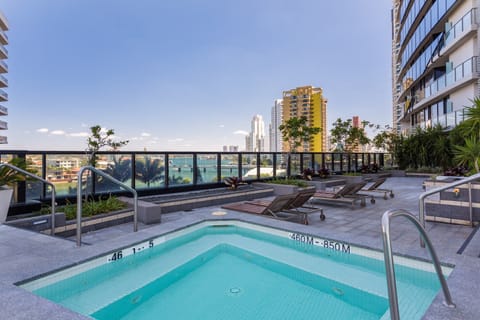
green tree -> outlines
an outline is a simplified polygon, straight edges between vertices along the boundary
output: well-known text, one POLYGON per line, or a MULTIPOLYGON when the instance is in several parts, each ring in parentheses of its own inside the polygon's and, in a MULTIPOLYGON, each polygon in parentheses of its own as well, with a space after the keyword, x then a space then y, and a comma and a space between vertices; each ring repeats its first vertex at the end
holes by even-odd
POLYGON ((129 142, 128 140, 122 141, 114 141, 113 137, 115 133, 113 129, 103 129, 99 124, 94 126, 90 127, 90 135, 87 139, 87 147, 86 151, 88 156, 88 163, 93 166, 96 166, 98 159, 97 153, 104 147, 109 147, 114 150, 116 150, 125 145, 129 142))
POLYGON ((465 145, 461 146, 457 145, 453 146, 454 152, 455 161, 460 165, 465 165, 469 168, 475 168, 475 173, 480 173, 480 163, 479 165, 480 157, 480 143, 476 137, 465 138, 465 145))
POLYGON ((313 137, 317 134, 321 132, 322 129, 317 127, 313 127, 309 125, 308 120, 305 116, 299 117, 293 117, 287 120, 279 126, 279 130, 280 130, 282 134, 283 140, 287 142, 289 147, 287 157, 287 177, 290 170, 289 166, 292 152, 296 152, 299 147, 308 142, 312 142, 313 137))
POLYGON ((332 138, 332 142, 336 144, 336 151, 342 152, 344 151, 351 152, 356 149, 360 145, 365 145, 369 143, 370 139, 366 136, 365 129, 366 125, 367 126, 371 124, 367 121, 362 121, 362 127, 357 127, 353 126, 351 118, 345 121, 339 118, 332 124, 333 127, 330 132, 332 138))
POLYGON ((160 159, 153 159, 149 156, 145 156, 144 161, 136 161, 136 170, 135 174, 136 178, 145 183, 149 188, 151 183, 160 182, 165 180, 164 172, 165 170, 163 166, 161 166, 160 159))

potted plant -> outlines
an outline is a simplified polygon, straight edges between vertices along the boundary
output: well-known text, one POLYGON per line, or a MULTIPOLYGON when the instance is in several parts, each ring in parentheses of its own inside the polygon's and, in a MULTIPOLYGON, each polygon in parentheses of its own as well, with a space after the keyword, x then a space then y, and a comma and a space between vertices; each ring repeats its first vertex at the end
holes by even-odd
MULTIPOLYGON (((17 182, 25 181, 26 177, 22 174, 15 170, 6 166, 2 166, 4 167, 0 167, 0 224, 5 222, 13 195, 13 188, 17 182)), ((20 158, 13 158, 7 163, 21 169, 26 170, 26 164, 24 160, 20 158)))

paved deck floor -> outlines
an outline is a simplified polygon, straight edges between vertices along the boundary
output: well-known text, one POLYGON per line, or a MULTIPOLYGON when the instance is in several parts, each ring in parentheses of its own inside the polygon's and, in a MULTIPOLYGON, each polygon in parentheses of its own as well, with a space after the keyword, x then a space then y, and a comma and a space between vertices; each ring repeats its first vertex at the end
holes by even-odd
MULTIPOLYGON (((418 197, 423 191, 422 186, 423 178, 394 178, 388 179, 384 186, 394 190, 395 198, 386 200, 378 197, 375 204, 367 203, 366 207, 351 209, 347 206, 319 204, 327 217, 325 221, 320 221, 318 213, 309 217, 309 226, 254 215, 226 210, 226 216, 212 216, 212 212, 224 209, 217 207, 208 207, 186 212, 176 212, 163 215, 161 224, 153 225, 139 225, 139 232, 133 233, 132 223, 122 225, 86 234, 82 238, 84 245, 78 249, 72 239, 65 239, 0 225, 0 315, 0 319, 89 319, 15 286, 15 283, 65 267, 122 247, 198 222, 210 219, 236 219, 290 230, 377 249, 382 249, 381 216, 388 209, 405 209, 418 216, 418 197)), ((453 298, 458 308, 450 309, 442 305, 443 297, 440 292, 423 319, 478 319, 480 315, 480 304, 476 303, 480 289, 480 232, 475 234, 462 254, 457 253, 474 230, 472 227, 428 222, 426 228, 441 261, 456 266, 447 281, 453 298)), ((405 219, 398 217, 392 221, 391 232, 394 253, 429 259, 428 251, 419 246, 419 236, 414 226, 405 219)))

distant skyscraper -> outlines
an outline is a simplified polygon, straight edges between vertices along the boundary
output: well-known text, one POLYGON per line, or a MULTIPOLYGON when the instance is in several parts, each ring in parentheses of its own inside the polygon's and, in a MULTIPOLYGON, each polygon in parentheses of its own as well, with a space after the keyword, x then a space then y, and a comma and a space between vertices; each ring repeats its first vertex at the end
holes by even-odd
MULTIPOLYGON (((4 88, 8 86, 8 81, 1 73, 8 73, 8 67, 4 60, 8 58, 8 51, 4 46, 8 44, 8 38, 5 32, 8 30, 8 24, 7 20, 4 15, 0 11, 0 88, 4 88)), ((0 89, 0 102, 4 102, 8 101, 8 94, 2 89, 0 89)), ((8 116, 8 109, 0 104, 0 116, 8 116)), ((0 130, 7 130, 8 126, 7 122, 0 120, 0 130)), ((0 134, 0 144, 4 144, 8 143, 7 137, 0 134)))
POLYGON ((271 152, 282 152, 282 136, 280 130, 278 129, 282 122, 283 100, 281 99, 277 99, 274 101, 274 105, 271 110, 271 122, 269 126, 269 144, 271 152))
MULTIPOLYGON (((327 146, 326 139, 327 133, 326 118, 327 100, 323 96, 323 89, 310 86, 304 86, 283 92, 283 100, 282 121, 284 122, 293 117, 300 117, 304 116, 307 118, 308 122, 311 127, 317 127, 321 128, 321 131, 313 137, 312 141, 306 143, 297 150, 298 151, 320 152, 327 151, 326 146, 327 146)), ((283 142, 282 150, 288 150, 289 147, 287 142, 283 142)))
POLYGON ((238 146, 230 145, 224 145, 223 148, 223 152, 238 152, 238 146))
POLYGON ((393 127, 395 131, 407 134, 415 131, 417 127, 426 128, 439 124, 447 129, 455 127, 464 119, 463 113, 464 107, 472 105, 472 100, 480 94, 479 37, 478 15, 480 2, 468 0, 442 0, 430 1, 408 0, 394 0, 391 14, 392 24, 392 65, 393 127))
POLYGON ((265 150, 264 146, 265 142, 265 127, 263 119, 261 115, 255 115, 252 120, 251 123, 251 131, 249 136, 250 144, 247 149, 247 151, 260 152, 265 150))

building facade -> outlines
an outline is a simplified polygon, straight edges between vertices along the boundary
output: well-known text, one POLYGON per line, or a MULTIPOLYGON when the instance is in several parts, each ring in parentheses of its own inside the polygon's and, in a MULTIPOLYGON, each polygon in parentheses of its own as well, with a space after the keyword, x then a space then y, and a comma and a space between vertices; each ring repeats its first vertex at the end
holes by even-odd
POLYGON ((8 71, 8 67, 4 60, 8 58, 8 52, 5 47, 8 43, 8 38, 6 32, 8 29, 8 22, 4 15, 0 11, 0 144, 4 144, 8 143, 7 137, 1 132, 8 129, 8 123, 1 119, 8 115, 8 109, 3 105, 8 99, 8 94, 4 90, 4 88, 8 87, 8 79, 4 76, 8 71))
POLYGON ((464 119, 464 107, 472 105, 472 100, 479 95, 479 81, 478 0, 394 0, 392 12, 392 53, 393 129, 407 135, 418 127, 425 128, 439 124, 448 129, 454 127, 464 119))
POLYGON ((271 122, 269 126, 269 140, 270 152, 282 152, 282 143, 283 139, 279 127, 282 123, 283 101, 282 99, 276 99, 272 108, 271 109, 271 122))
MULTIPOLYGON (((323 89, 311 86, 303 86, 283 92, 282 123, 293 117, 299 118, 303 116, 307 117, 308 122, 311 127, 317 127, 321 128, 321 131, 313 137, 311 141, 306 143, 296 151, 305 152, 322 152, 327 151, 327 146, 326 139, 327 133, 326 118, 327 100, 323 95, 323 89)), ((289 147, 287 142, 283 141, 282 151, 288 151, 289 147)))
POLYGON ((251 131, 247 138, 247 142, 246 149, 247 151, 260 152, 265 151, 265 126, 262 115, 255 115, 251 122, 251 131))

